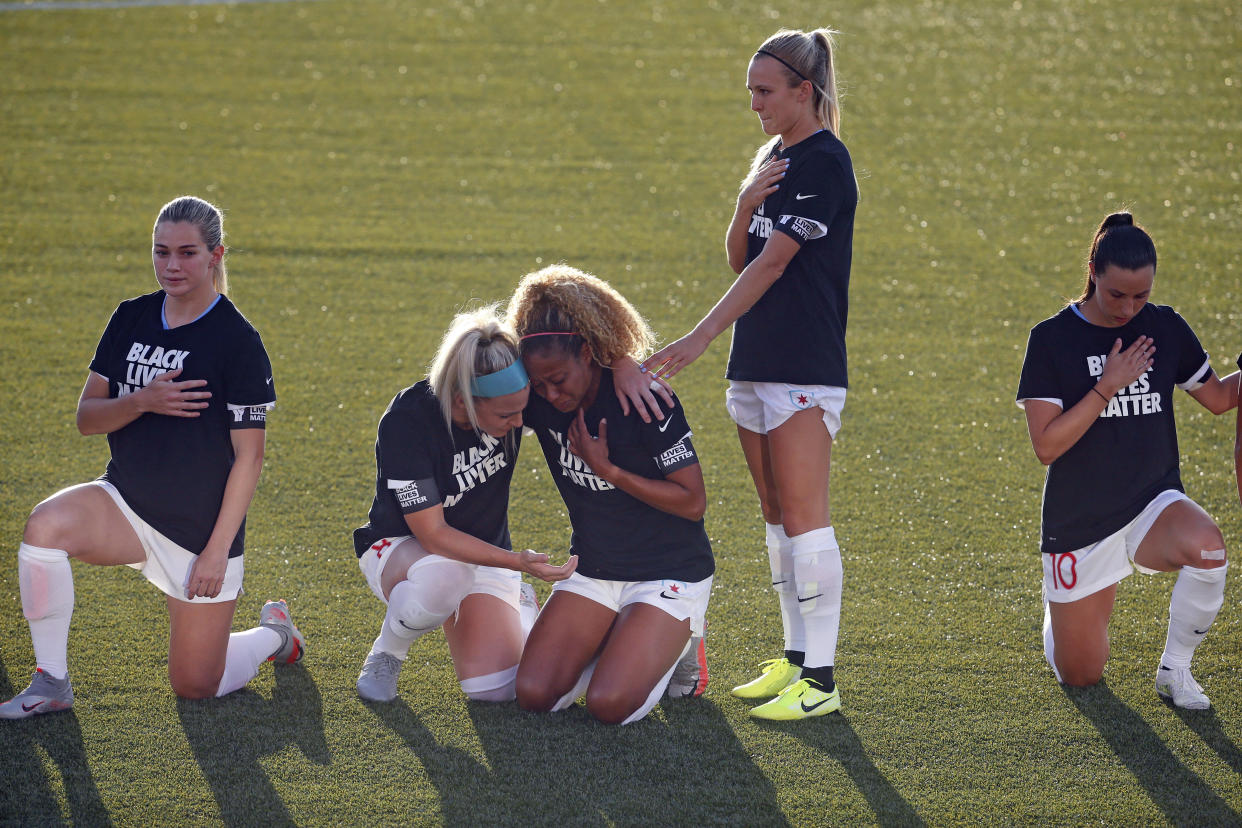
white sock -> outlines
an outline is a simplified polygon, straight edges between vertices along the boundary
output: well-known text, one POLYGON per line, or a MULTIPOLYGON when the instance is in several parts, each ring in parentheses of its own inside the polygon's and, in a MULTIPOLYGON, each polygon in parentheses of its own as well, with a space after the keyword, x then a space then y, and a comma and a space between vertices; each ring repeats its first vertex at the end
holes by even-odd
POLYGON ((806 642, 804 668, 833 666, 838 635, 842 595, 843 573, 840 552, 833 527, 825 527, 793 537, 790 541, 797 592, 796 599, 806 633, 806 642))
POLYGON ((74 602, 74 589, 71 567, 66 551, 33 546, 23 542, 19 546, 17 555, 20 592, 23 612, 28 621, 37 667, 54 678, 63 680, 67 675, 67 643, 74 602))
POLYGON ((267 627, 257 627, 246 631, 231 634, 227 644, 225 668, 215 696, 220 697, 240 689, 252 680, 258 673, 259 667, 283 645, 283 638, 277 630, 267 627))
POLYGON ((806 651, 806 627, 798 608, 791 545, 783 527, 778 524, 766 524, 766 542, 772 578, 772 585, 778 596, 782 620, 785 650, 806 651))
POLYGON ((438 628, 453 614, 473 584, 476 567, 436 555, 428 555, 409 567, 406 580, 398 583, 389 594, 387 613, 380 634, 374 642, 372 651, 383 651, 404 661, 413 642, 426 633, 438 628))
POLYGON ((1223 566, 1207 569, 1184 566, 1180 571, 1173 590, 1170 606, 1168 630, 1165 648, 1161 658, 1161 664, 1170 668, 1189 667, 1194 652, 1214 620, 1223 603, 1226 571, 1228 567, 1228 562, 1223 566))

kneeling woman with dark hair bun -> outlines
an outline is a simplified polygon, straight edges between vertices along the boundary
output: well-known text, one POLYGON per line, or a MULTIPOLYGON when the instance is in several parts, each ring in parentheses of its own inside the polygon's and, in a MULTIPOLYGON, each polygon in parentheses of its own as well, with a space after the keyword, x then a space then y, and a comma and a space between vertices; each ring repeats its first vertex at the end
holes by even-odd
POLYGON ((1132 573, 1179 572, 1171 598, 1166 644, 1156 670, 1156 693, 1181 708, 1206 709, 1211 703, 1190 672, 1191 657, 1222 607, 1227 561, 1222 533, 1209 515, 1183 492, 1173 409, 1173 389, 1181 388, 1212 413, 1221 414, 1237 405, 1239 372, 1219 379, 1192 328, 1172 308, 1149 303, 1156 271, 1156 251, 1150 236, 1126 213, 1113 213, 1099 226, 1088 257, 1086 286, 1080 298, 1031 330, 1016 401, 1024 409, 1035 454, 1048 467, 1042 507, 1042 533, 1045 655, 1058 679, 1072 686, 1092 685, 1101 679, 1109 651, 1108 626, 1118 582, 1132 573))

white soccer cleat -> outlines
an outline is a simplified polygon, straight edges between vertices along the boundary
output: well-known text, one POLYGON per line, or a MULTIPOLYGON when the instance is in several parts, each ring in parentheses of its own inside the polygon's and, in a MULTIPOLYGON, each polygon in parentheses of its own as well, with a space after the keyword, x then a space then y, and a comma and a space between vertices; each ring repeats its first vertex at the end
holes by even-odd
POLYGON ((375 651, 368 654, 356 683, 357 692, 365 700, 377 702, 389 702, 397 698, 397 681, 403 662, 395 656, 381 651, 375 651))
POLYGON ((1172 668, 1161 665, 1158 669, 1155 684, 1157 693, 1163 698, 1169 700, 1178 708, 1193 710, 1203 710, 1211 707, 1210 699, 1203 693, 1203 688, 1197 683, 1188 667, 1172 668))
POLYGON ((8 701, 0 705, 0 719, 23 719, 42 714, 66 710, 71 708, 74 700, 72 687, 68 676, 59 680, 46 673, 41 669, 37 669, 28 687, 8 701))

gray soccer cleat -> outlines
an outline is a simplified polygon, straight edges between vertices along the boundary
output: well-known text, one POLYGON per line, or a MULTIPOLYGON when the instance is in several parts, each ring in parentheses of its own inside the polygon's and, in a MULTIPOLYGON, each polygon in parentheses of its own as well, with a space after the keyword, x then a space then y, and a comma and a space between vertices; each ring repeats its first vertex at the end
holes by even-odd
POLYGON ((74 699, 71 683, 68 677, 57 680, 41 669, 37 669, 28 687, 8 701, 0 705, 0 718, 13 720, 27 718, 42 714, 66 710, 72 707, 74 699))
POLYGON ((306 648, 305 638, 293 624, 285 599, 267 602, 260 611, 259 626, 273 629, 281 635, 283 645, 267 660, 285 664, 297 663, 303 658, 306 648))
POLYGON ((1172 668, 1161 665, 1158 669, 1155 684, 1157 693, 1163 698, 1171 701, 1176 707, 1193 710, 1203 710, 1210 708, 1210 700, 1203 692, 1203 688, 1195 681, 1188 667, 1172 668))
POLYGON ((367 656, 356 684, 358 694, 365 700, 379 702, 388 702, 397 698, 397 679, 404 661, 392 655, 381 651, 373 651, 367 656))

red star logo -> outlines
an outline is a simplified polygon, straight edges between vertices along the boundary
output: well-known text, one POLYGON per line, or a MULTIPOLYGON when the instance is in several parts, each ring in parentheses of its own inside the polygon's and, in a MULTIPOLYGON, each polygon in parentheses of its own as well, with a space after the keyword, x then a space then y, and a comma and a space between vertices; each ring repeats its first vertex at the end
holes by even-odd
POLYGON ((805 394, 800 394, 797 399, 799 405, 807 405, 808 399, 805 394))
POLYGON ((373 545, 372 549, 377 550, 377 559, 382 559, 382 555, 388 546, 392 545, 390 541, 386 538, 373 545))
POLYGON ((680 588, 678 585, 674 584, 669 586, 670 590, 674 593, 679 593, 680 588))

